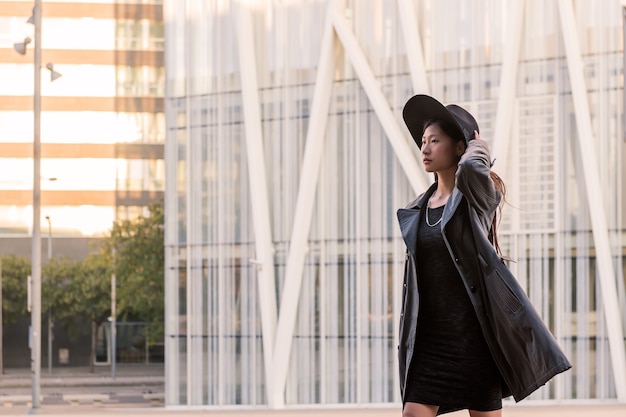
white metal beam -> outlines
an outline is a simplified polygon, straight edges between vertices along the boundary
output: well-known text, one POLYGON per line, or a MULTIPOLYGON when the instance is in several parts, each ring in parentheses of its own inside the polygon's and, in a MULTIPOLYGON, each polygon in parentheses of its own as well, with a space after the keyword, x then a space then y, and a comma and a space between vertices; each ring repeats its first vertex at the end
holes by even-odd
POLYGON ((509 164, 505 163, 509 151, 508 147, 511 140, 513 120, 513 115, 515 106, 517 89, 517 72, 522 41, 522 31, 524 23, 524 2, 521 0, 514 0, 511 8, 509 12, 507 25, 508 29, 507 36, 506 48, 504 48, 504 58, 501 73, 499 92, 495 122, 494 139, 491 153, 493 158, 499 159, 504 163, 502 166, 501 175, 506 179, 509 164))
MULTIPOLYGON (((177 246, 179 242, 175 239, 177 228, 176 220, 180 211, 177 202, 179 196, 176 179, 176 175, 165 175, 165 189, 169 191, 165 193, 164 205, 165 269, 164 285, 165 293, 165 330, 164 344, 166 361, 164 365, 165 395, 165 405, 175 404, 179 402, 181 384, 172 381, 180 381, 181 370, 180 351, 175 342, 176 338, 172 337, 177 331, 179 311, 178 266, 181 262, 178 250, 172 250, 172 246, 177 246)), ((177 142, 172 136, 171 129, 166 129, 165 152, 165 172, 175 172, 179 155, 179 147, 177 142), (170 167, 175 169, 170 171, 170 167)), ((164 21, 172 21, 176 15, 176 10, 186 10, 186 2, 177 5, 178 9, 170 2, 164 2, 163 7, 164 21)), ((174 111, 172 108, 174 100, 170 97, 166 97, 165 105, 166 122, 169 126, 169 118, 174 111)), ((175 56, 170 50, 165 56, 166 66, 170 66, 173 60, 169 57, 175 56)), ((182 48, 177 48, 176 54, 180 54, 182 48)), ((185 48, 184 53, 189 50, 185 48)))
POLYGON ((575 112, 578 133, 577 137, 580 150, 584 178, 596 251, 597 265, 604 308, 617 397, 620 402, 626 402, 626 353, 624 345, 624 337, 616 286, 616 278, 614 270, 603 197, 595 151, 593 133, 585 80, 583 72, 583 63, 576 25, 574 11, 571 0, 558 0, 562 31, 565 47, 575 112))
POLYGON ((277 304, 275 286, 275 278, 274 253, 271 232, 270 214, 262 131, 254 41, 252 30, 253 26, 248 6, 241 4, 236 7, 237 11, 237 36, 242 89, 244 123, 251 201, 255 202, 252 212, 255 237, 255 247, 257 259, 254 265, 257 270, 259 280, 258 284, 259 302, 261 321, 266 385, 270 408, 273 400, 273 356, 277 317, 277 304))
POLYGON ((299 302, 307 243, 309 237, 321 161, 326 135, 326 126, 328 117, 335 65, 334 49, 335 39, 330 16, 332 8, 337 6, 330 0, 328 7, 329 9, 325 24, 314 92, 303 160, 286 268, 274 349, 273 385, 274 389, 270 403, 273 408, 284 407, 286 378, 289 364, 295 323, 299 302))
POLYGON ((395 118, 375 76, 351 29, 340 11, 335 10, 332 16, 334 28, 346 51, 352 63, 354 69, 362 85, 396 155, 412 187, 417 195, 422 192, 428 187, 423 170, 418 164, 410 147, 413 142, 409 143, 395 118))
MULTIPOLYGON (((191 83, 186 82, 184 87, 185 89, 185 140, 186 144, 185 149, 185 190, 193 190, 193 168, 191 159, 191 141, 193 136, 191 126, 191 114, 188 109, 191 109, 191 100, 192 94, 191 83)), ((187 405, 191 405, 194 397, 192 390, 194 384, 193 361, 194 357, 192 332, 188 332, 185 336, 186 340, 186 344, 190 347, 186 353, 186 397, 187 405)), ((189 242, 187 242, 186 252, 187 256, 185 267, 186 284, 185 288, 187 304, 192 305, 191 287, 193 257, 189 242)), ((192 76, 189 69, 192 68, 190 55, 192 43, 191 34, 191 29, 189 25, 185 25, 185 46, 184 50, 185 70, 185 78, 192 76)), ((194 210, 193 201, 193 195, 185 194, 185 219, 192 219, 194 210)), ((189 321, 198 319, 197 314, 188 305, 187 312, 189 321)), ((191 7, 189 0, 185 0, 185 13, 188 13, 191 7)))
POLYGON ((415 11, 414 2, 410 0, 397 0, 398 8, 408 63, 412 82, 413 90, 416 93, 430 94, 430 88, 428 83, 422 45, 422 40, 418 28, 419 28, 415 11))

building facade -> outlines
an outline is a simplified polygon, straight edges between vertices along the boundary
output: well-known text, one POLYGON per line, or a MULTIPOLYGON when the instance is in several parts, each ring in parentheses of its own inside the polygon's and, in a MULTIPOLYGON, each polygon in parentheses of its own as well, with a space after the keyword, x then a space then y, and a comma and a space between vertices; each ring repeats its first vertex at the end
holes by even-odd
MULTIPOLYGON (((88 243, 107 232, 115 220, 132 219, 143 213, 148 204, 163 199, 165 176, 164 160, 165 124, 164 108, 163 9, 161 0, 66 0, 62 1, 42 1, 41 136, 41 211, 42 262, 51 257, 69 257, 80 260, 91 250, 88 243), (62 76, 53 81, 47 66, 62 76)), ((33 159, 34 26, 27 21, 33 14, 34 1, 27 0, 0 0, 0 113, 0 253, 30 257, 32 245, 33 159), (30 41, 21 55, 13 45, 23 43, 27 37, 30 41)), ((23 345, 11 344, 7 340, 25 340, 26 329, 19 325, 8 329, 4 344, 5 363, 27 367, 31 360, 23 345)), ((72 350, 72 364, 86 364, 90 353, 77 344, 72 350)), ((53 345, 53 362, 58 363, 57 346, 53 345)), ((60 344, 63 336, 57 333, 55 340, 60 344)), ((48 356, 44 346, 44 367, 48 356)))
MULTIPOLYGON (((97 236, 110 228, 113 221, 119 218, 133 218, 142 213, 145 206, 163 196, 164 184, 163 146, 165 137, 163 104, 164 86, 162 0, 114 0, 80 1, 42 1, 42 111, 41 115, 42 235, 46 237, 50 225, 54 248, 65 255, 63 238, 83 238, 97 236), (45 67, 49 62, 63 76, 53 81, 45 67)), ((21 248, 20 237, 29 237, 32 220, 33 63, 33 43, 27 44, 25 56, 15 52, 14 44, 23 42, 26 37, 33 39, 34 26, 26 22, 33 12, 33 1, 1 0, 0 5, 0 73, 5 81, 0 87, 0 156, 4 174, 0 183, 0 237, 4 242, 3 251, 11 246, 21 248)))
POLYGON ((400 117, 404 102, 415 93, 428 93, 446 103, 461 104, 475 115, 496 159, 494 169, 503 176, 509 192, 500 228, 501 244, 518 279, 574 365, 573 370, 559 376, 531 396, 529 401, 626 399, 625 321, 625 179, 623 4, 618 0, 591 2, 575 0, 362 0, 221 1, 213 0, 164 1, 166 86, 166 400, 169 405, 212 406, 282 406, 399 403, 396 348, 405 253, 395 213, 434 181, 422 171, 419 155, 400 117))

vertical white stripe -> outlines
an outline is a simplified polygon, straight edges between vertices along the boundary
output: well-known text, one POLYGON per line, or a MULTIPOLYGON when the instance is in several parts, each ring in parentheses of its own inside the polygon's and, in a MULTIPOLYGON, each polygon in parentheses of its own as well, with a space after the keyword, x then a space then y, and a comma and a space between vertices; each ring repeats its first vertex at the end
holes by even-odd
MULTIPOLYGON (((509 10, 507 22, 507 39, 504 50, 504 58, 500 77, 496 123, 494 131, 494 143, 491 150, 492 158, 500 160, 505 160, 508 155, 509 138, 511 134, 511 128, 515 105, 515 100, 517 93, 517 71, 519 64, 519 58, 522 45, 522 31, 525 17, 524 0, 513 0, 512 5, 509 10)), ((507 171, 500 174, 506 179, 507 171)))
POLYGON ((583 67, 575 17, 571 0, 558 0, 561 25, 575 110, 578 133, 577 137, 581 152, 584 156, 581 161, 589 207, 596 251, 596 256, 606 318, 617 396, 620 401, 626 402, 626 350, 624 344, 623 319, 621 319, 617 296, 613 263, 609 241, 608 229, 602 195, 602 186, 599 179, 597 161, 594 147, 585 146, 594 137, 591 122, 585 79, 583 73, 583 67))
POLYGON ((427 77, 422 45, 422 40, 420 34, 414 6, 412 1, 408 0, 397 0, 399 18, 410 71, 413 89, 414 93, 430 94, 430 90, 427 77))
MULTIPOLYGON (((307 136, 305 152, 302 167, 295 213, 285 274, 285 281, 280 306, 274 349, 273 361, 274 365, 273 398, 271 402, 277 408, 284 405, 284 392, 287 375, 287 366, 291 351, 292 340, 301 285, 305 250, 310 229, 315 192, 318 182, 320 162, 324 143, 333 72, 334 68, 333 31, 329 19, 325 25, 322 43, 322 47, 307 136)), ((331 1, 329 9, 333 6, 331 1)))
POLYGON ((390 109, 388 102, 380 88, 380 84, 376 79, 353 33, 350 29, 346 20, 338 10, 332 14, 333 25, 349 57, 355 71, 383 127, 401 165, 416 194, 421 192, 428 187, 423 173, 413 155, 411 148, 413 140, 408 141, 390 109))
POLYGON ((260 266, 257 270, 259 278, 258 287, 261 317, 264 358, 265 364, 265 381, 270 407, 275 399, 272 379, 274 342, 277 320, 274 259, 270 222, 270 211, 266 175, 265 156, 263 144, 259 94, 258 90, 257 69, 252 29, 253 24, 248 7, 243 4, 236 6, 237 13, 238 47, 241 77, 246 150, 250 188, 250 194, 254 207, 252 211, 256 253, 260 266))

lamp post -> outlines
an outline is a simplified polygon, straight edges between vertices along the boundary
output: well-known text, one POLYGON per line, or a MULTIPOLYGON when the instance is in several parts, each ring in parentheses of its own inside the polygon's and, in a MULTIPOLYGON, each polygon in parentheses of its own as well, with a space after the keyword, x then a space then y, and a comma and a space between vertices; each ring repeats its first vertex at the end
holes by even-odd
MULTIPOLYGON (((32 404, 29 414, 36 414, 40 407, 41 334, 41 251, 40 228, 40 210, 41 206, 40 195, 41 178, 40 173, 41 152, 40 133, 41 103, 41 19, 42 13, 41 0, 34 0, 33 15, 27 20, 34 25, 34 105, 33 109, 34 117, 33 160, 33 216, 31 261, 32 265, 31 275, 32 283, 31 294, 32 298, 30 339, 31 343, 31 350, 32 404)), ((14 44, 14 49, 22 55, 26 54, 27 45, 32 42, 28 36, 23 42, 14 44)))
MULTIPOLYGON (((33 14, 26 22, 34 25, 34 105, 33 109, 34 117, 33 158, 33 215, 31 268, 32 286, 31 331, 30 335, 31 347, 32 404, 29 414, 37 414, 40 407, 41 340, 41 233, 40 229, 41 201, 41 177, 40 173, 41 157, 40 124, 41 118, 41 52, 42 0, 34 0, 33 14)), ((14 49, 19 53, 25 56, 27 47, 32 40, 28 37, 21 43, 14 43, 14 49)), ((62 75, 54 70, 53 66, 50 62, 46 66, 51 74, 51 82, 57 79, 62 75)))
POLYGON ((33 299, 33 307, 31 311, 32 345, 31 352, 32 392, 32 404, 29 414, 36 414, 40 408, 40 382, 41 360, 41 251, 40 228, 40 211, 41 207, 40 194, 41 177, 40 172, 41 153, 40 132, 41 104, 41 29, 42 13, 41 0, 35 0, 34 4, 33 13, 35 31, 34 48, 34 135, 33 158, 33 221, 32 244, 32 269, 31 273, 33 281, 32 295, 33 299))
MULTIPOLYGON (((52 313, 51 308, 49 308, 47 317, 48 337, 48 374, 52 374, 52 319, 51 315, 52 313)), ((52 255, 52 236, 51 219, 49 215, 45 217, 48 223, 48 244, 47 248, 48 254, 48 263, 51 259, 52 255)))
POLYGON ((116 317, 116 275, 114 272, 111 277, 111 352, 112 350, 111 358, 111 376, 114 381, 116 378, 116 348, 117 340, 116 317))
POLYGON ((51 239, 52 237, 51 220, 50 216, 46 216, 45 219, 47 220, 48 224, 48 239, 47 252, 48 250, 47 256, 47 260, 50 261, 52 256, 52 243, 51 239))

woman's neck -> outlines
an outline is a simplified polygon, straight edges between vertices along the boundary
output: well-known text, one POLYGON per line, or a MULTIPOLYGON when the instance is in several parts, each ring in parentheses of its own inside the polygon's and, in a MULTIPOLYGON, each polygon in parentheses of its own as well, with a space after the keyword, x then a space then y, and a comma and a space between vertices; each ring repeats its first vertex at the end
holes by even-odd
POLYGON ((445 204, 446 203, 454 188, 455 184, 455 177, 454 173, 446 175, 446 173, 439 173, 438 171, 437 176, 438 177, 437 184, 437 188, 431 197, 428 204, 432 207, 437 207, 445 204))

